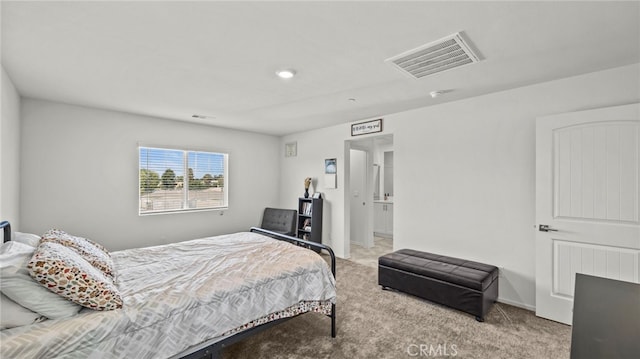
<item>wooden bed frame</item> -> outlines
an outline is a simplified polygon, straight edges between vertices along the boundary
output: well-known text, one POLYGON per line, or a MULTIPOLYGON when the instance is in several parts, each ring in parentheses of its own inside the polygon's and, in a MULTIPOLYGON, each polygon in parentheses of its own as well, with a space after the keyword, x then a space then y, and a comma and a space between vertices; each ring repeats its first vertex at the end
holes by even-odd
MULTIPOLYGON (((248 329, 216 341, 215 338, 210 341, 190 348, 172 358, 194 359, 199 358, 221 358, 221 353, 224 348, 290 319, 295 317, 289 317, 270 322, 248 329)), ((336 259, 333 250, 328 246, 282 234, 272 231, 256 227, 252 227, 249 231, 264 235, 275 239, 284 241, 313 250, 319 251, 323 250, 327 252, 330 258, 330 265, 332 273, 335 279, 336 271, 336 259)), ((9 221, 1 221, 0 226, 3 230, 3 239, 6 243, 11 240, 11 229, 9 221)), ((331 337, 336 338, 336 305, 332 303, 330 316, 331 320, 331 337)))

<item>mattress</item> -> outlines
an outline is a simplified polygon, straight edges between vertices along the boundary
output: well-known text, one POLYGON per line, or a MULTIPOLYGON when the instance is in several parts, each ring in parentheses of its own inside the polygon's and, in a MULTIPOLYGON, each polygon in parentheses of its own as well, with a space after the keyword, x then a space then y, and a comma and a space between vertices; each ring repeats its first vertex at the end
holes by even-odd
POLYGON ((244 232, 158 246, 112 252, 117 278, 117 284, 124 301, 123 309, 103 312, 84 309, 76 316, 5 330, 0 333, 0 358, 38 358, 47 357, 70 358, 147 358, 170 357, 192 346, 277 318, 313 311, 326 311, 336 299, 335 281, 325 260, 313 251, 255 233, 244 232))

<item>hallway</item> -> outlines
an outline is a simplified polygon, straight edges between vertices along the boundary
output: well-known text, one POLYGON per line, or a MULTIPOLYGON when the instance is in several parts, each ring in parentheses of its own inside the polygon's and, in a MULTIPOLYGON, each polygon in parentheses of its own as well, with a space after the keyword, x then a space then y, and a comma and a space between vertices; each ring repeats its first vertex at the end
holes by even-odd
POLYGON ((351 255, 349 260, 367 266, 377 268, 378 264, 378 258, 383 255, 393 251, 393 240, 390 238, 374 237, 374 246, 371 248, 365 248, 356 244, 351 244, 351 255))

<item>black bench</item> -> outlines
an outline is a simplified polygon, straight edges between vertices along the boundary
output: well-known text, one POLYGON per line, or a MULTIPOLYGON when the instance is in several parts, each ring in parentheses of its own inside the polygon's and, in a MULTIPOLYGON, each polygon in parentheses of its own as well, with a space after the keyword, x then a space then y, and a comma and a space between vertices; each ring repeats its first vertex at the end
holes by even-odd
POLYGON ((466 312, 475 316, 478 321, 484 321, 484 317, 498 297, 498 268, 494 266, 471 261, 408 249, 402 249, 379 258, 379 283, 384 289, 391 288, 434 302, 466 312))

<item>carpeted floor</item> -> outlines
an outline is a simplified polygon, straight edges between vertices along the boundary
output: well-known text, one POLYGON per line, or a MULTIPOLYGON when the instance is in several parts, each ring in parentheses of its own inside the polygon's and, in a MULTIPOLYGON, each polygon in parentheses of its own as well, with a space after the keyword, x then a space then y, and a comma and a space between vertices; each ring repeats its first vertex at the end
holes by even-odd
POLYGON ((464 358, 569 358, 571 330, 568 326, 536 317, 532 312, 505 304, 497 303, 488 314, 484 323, 477 322, 473 316, 450 309, 398 292, 381 290, 377 283, 377 268, 361 265, 350 261, 338 259, 337 266, 338 301, 337 306, 337 338, 330 338, 330 319, 322 315, 311 313, 300 316, 226 348, 223 353, 223 358, 334 358, 338 359, 375 358, 455 357, 464 358))
POLYGON ((389 238, 378 237, 374 237, 374 246, 370 248, 366 248, 353 243, 351 245, 350 256, 349 260, 356 263, 372 267, 377 268, 378 258, 385 254, 393 252, 393 240, 389 238))

